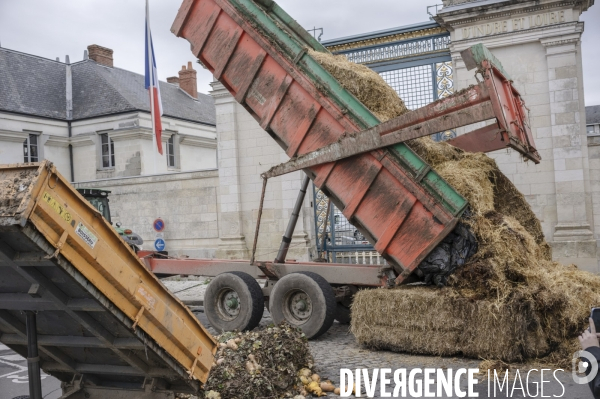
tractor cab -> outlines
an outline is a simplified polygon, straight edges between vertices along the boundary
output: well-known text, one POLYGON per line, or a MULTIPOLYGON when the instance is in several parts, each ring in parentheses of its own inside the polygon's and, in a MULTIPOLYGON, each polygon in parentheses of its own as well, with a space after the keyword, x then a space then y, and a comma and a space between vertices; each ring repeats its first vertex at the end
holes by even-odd
MULTIPOLYGON (((88 188, 78 188, 77 191, 100 212, 105 219, 112 225, 112 223, 108 197, 111 191, 102 189, 88 188)), ((130 247, 136 252, 141 249, 143 242, 142 238, 130 229, 121 226, 121 223, 115 223, 114 228, 130 247)))
POLYGON ((111 191, 99 189, 79 188, 76 190, 100 212, 105 219, 112 225, 108 196, 111 191))

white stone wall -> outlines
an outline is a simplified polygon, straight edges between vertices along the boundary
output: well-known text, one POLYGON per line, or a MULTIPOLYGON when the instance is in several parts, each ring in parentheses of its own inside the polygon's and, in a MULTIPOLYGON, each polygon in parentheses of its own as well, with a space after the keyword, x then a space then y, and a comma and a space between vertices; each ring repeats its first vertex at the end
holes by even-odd
MULTIPOLYGON (((66 177, 67 180, 70 180, 70 168, 68 143, 67 140, 61 139, 57 139, 53 137, 46 137, 43 144, 44 158, 52 160, 52 161, 62 175, 66 177)), ((23 161, 22 156, 19 162, 23 161)))
POLYGON ((596 235, 600 232, 600 136, 596 136, 594 137, 588 137, 588 150, 589 164, 590 182, 592 197, 592 204, 594 219, 594 224, 593 228, 596 235))
MULTIPOLYGON (((288 159, 284 152, 243 107, 239 105, 220 83, 214 82, 211 94, 215 98, 217 121, 220 193, 219 197, 220 213, 220 230, 221 243, 216 257, 231 258, 249 258, 253 244, 262 188, 262 181, 260 174, 271 167, 288 159)), ((288 175, 270 179, 266 190, 256 254, 258 260, 274 260, 300 188, 302 177, 301 171, 288 175)), ((315 255, 311 245, 314 227, 312 204, 312 190, 305 197, 301 218, 297 225, 287 258, 307 261, 315 255)))
POLYGON ((151 224, 158 216, 165 221, 164 237, 166 242, 166 249, 170 255, 184 255, 200 258, 214 258, 217 246, 219 242, 217 209, 218 175, 217 171, 203 171, 199 172, 185 172, 162 175, 107 179, 75 184, 76 188, 100 188, 110 190, 109 202, 113 223, 120 222, 123 227, 130 228, 144 239, 143 249, 152 250, 155 234, 151 224))
POLYGON ((194 170, 217 169, 217 154, 216 149, 198 146, 186 145, 180 144, 179 154, 180 152, 180 166, 178 169, 183 171, 188 170, 194 170))
POLYGON ((564 263, 574 263, 587 270, 598 272, 597 248, 598 230, 594 229, 596 219, 600 216, 593 206, 592 173, 590 165, 585 127, 584 85, 581 64, 581 50, 580 43, 584 24, 578 21, 580 13, 589 5, 585 0, 569 4, 547 0, 537 3, 524 2, 511 4, 501 9, 474 4, 472 9, 468 7, 453 12, 449 0, 436 19, 451 32, 450 50, 455 68, 455 80, 456 90, 476 83, 473 71, 467 71, 460 55, 461 51, 477 43, 482 43, 491 50, 514 80, 514 84, 523 96, 530 111, 530 122, 536 146, 542 158, 541 164, 526 163, 511 149, 489 154, 496 159, 500 167, 526 197, 541 222, 546 238, 552 246, 554 258, 564 263))
POLYGON ((21 139, 19 136, 19 140, 13 141, 3 140, 0 145, 0 159, 2 159, 2 163, 10 164, 15 163, 23 163, 23 141, 25 138, 21 139))
MULTIPOLYGON (((95 134, 88 134, 84 135, 79 135, 71 141, 73 147, 74 181, 86 181, 96 179, 96 175, 98 168, 98 148, 100 144, 98 136, 95 134)), ((70 175, 62 173, 66 176, 70 175)))
POLYGON ((172 172, 217 169, 216 127, 163 117, 163 156, 157 153, 153 144, 150 115, 145 113, 133 112, 132 113, 72 122, 72 136, 69 140, 67 122, 0 113, 0 164, 23 162, 23 142, 30 133, 40 134, 39 143, 40 159, 48 159, 56 164, 60 173, 70 179, 71 174, 70 167, 68 145, 72 144, 75 181, 88 181, 99 179, 168 173, 172 172), (101 145, 99 134, 107 133, 114 142, 115 152, 115 165, 111 168, 103 168, 100 155, 101 145), (176 141, 175 150, 177 165, 173 168, 168 168, 166 158, 166 141, 173 135, 176 141))

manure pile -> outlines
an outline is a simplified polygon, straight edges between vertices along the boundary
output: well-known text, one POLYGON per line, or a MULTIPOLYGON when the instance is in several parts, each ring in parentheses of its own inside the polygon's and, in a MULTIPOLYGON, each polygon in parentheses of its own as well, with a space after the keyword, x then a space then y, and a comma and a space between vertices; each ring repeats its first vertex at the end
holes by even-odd
MULTIPOLYGON (((456 355, 513 362, 544 358, 547 362, 567 366, 577 346, 576 336, 585 328, 591 307, 600 305, 600 277, 580 270, 574 265, 566 266, 552 261, 551 249, 545 240, 540 223, 523 196, 499 169, 494 160, 481 153, 467 153, 446 143, 437 143, 425 136, 406 143, 469 201, 470 208, 461 221, 476 238, 477 246, 469 258, 450 275, 444 276, 446 287, 408 286, 391 289, 362 290, 355 296, 352 311, 351 330, 359 342, 369 347, 421 354, 449 356, 456 355)), ((403 102, 378 74, 348 61, 342 55, 310 54, 366 106, 383 121, 406 112, 403 102)))
POLYGON ((241 333, 235 332, 226 332, 217 337, 220 345, 216 357, 216 363, 211 369, 208 380, 204 387, 205 397, 215 399, 243 399, 292 397, 302 394, 307 395, 308 384, 304 385, 300 375, 312 368, 314 361, 310 353, 307 339, 299 329, 293 327, 283 322, 280 326, 271 326, 260 330, 241 333))
POLYGON ((22 202, 24 198, 28 193, 28 189, 32 182, 38 175, 37 171, 21 171, 16 178, 13 173, 0 173, 0 215, 10 215, 14 214, 22 202))

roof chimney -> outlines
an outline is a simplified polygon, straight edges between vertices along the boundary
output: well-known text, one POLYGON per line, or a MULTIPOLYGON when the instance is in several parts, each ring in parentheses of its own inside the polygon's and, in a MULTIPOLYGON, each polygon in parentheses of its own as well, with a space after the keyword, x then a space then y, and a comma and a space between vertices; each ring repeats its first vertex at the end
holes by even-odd
POLYGON ((87 47, 89 54, 89 58, 93 60, 99 64, 104 65, 109 67, 113 67, 113 50, 108 48, 93 44, 87 47))
POLYGON ((172 76, 174 77, 167 77, 167 82, 178 86, 180 82, 179 77, 172 76))
POLYGON ((192 62, 190 61, 187 66, 182 66, 182 70, 179 73, 179 84, 180 88, 193 97, 197 99, 197 83, 196 72, 192 66, 192 62))

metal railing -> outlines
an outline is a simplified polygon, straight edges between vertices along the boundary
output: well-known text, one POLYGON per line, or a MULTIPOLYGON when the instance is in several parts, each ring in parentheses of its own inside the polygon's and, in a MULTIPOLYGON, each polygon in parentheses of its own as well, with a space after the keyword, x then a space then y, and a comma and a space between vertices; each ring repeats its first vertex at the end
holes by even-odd
POLYGON ((433 36, 392 44, 388 44, 376 47, 367 48, 343 53, 347 57, 349 61, 357 63, 369 63, 388 60, 421 54, 444 49, 448 49, 450 41, 449 35, 445 34, 443 35, 433 36))
POLYGON ((346 251, 338 249, 334 249, 329 252, 330 261, 334 263, 366 264, 373 265, 384 265, 387 263, 383 257, 377 252, 373 250, 367 251, 346 251))

